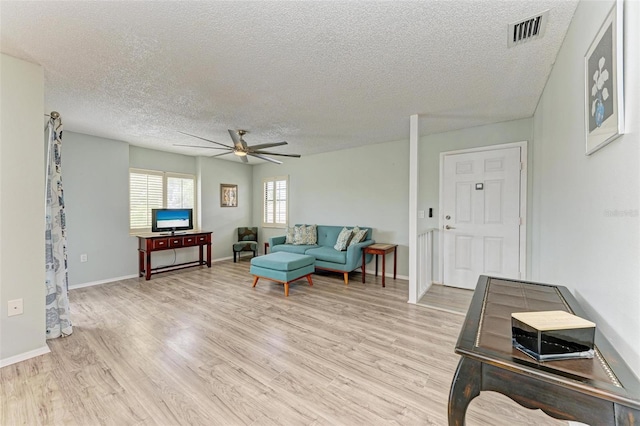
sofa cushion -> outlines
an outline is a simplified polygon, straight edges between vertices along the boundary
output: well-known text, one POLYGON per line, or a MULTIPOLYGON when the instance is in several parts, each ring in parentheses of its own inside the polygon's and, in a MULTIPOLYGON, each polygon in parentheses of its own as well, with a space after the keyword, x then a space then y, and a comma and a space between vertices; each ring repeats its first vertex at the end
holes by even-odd
POLYGON ((287 227, 285 244, 294 244, 294 237, 295 227, 287 227))
POLYGON ((315 225, 306 225, 303 229, 303 233, 302 244, 311 245, 315 245, 317 242, 317 225, 313 224, 315 225))
POLYGON ((318 260, 344 264, 346 263, 346 251, 339 251, 331 247, 326 247, 322 246, 322 247, 313 248, 306 251, 306 254, 312 256, 318 260))
POLYGON ((271 247, 271 252, 283 252, 303 254, 309 249, 319 247, 316 245, 303 245, 283 244, 279 244, 271 247))
POLYGON ((353 235, 353 234, 352 230, 348 229, 344 226, 343 228, 338 236, 336 243, 333 249, 341 251, 346 250, 351 239, 353 235))
POLYGON ((365 240, 367 235, 368 230, 366 229, 361 229, 357 226, 353 228, 352 233, 353 231, 353 236, 350 242, 349 241, 349 246, 359 243, 365 240))
POLYGON ((305 243, 306 233, 306 226, 304 225, 296 225, 294 228, 293 244, 296 245, 302 245, 307 243, 305 243))

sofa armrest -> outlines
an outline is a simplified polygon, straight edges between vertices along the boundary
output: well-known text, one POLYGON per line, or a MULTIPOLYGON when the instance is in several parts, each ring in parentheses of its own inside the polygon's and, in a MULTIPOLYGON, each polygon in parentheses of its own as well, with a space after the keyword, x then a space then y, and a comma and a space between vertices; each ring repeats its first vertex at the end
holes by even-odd
POLYGON ((354 269, 361 266, 362 258, 362 249, 365 247, 375 243, 375 240, 370 239, 350 246, 347 248, 347 252, 346 265, 350 268, 354 269))
POLYGON ((279 236, 275 237, 270 237, 269 239, 269 243, 270 247, 273 247, 277 245, 284 244, 286 240, 286 236, 279 236))

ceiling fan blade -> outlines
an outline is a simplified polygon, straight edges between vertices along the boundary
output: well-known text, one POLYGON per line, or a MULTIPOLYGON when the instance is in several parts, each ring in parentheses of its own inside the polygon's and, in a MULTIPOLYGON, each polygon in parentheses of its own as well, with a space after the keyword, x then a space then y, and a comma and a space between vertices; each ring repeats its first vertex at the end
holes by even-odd
POLYGON ((222 148, 222 147, 201 146, 196 145, 178 144, 173 144, 173 146, 179 146, 186 147, 197 148, 212 149, 223 150, 225 149, 230 151, 233 148, 229 147, 222 148))
POLYGON ((187 133, 179 131, 177 132, 179 133, 193 137, 206 141, 212 143, 223 146, 227 148, 232 149, 232 147, 230 147, 224 144, 214 141, 203 138, 202 137, 187 133))
POLYGON ((209 158, 218 157, 220 156, 229 154, 233 152, 234 151, 230 151, 226 152, 219 154, 209 156, 209 158))
POLYGON ((260 151, 256 152, 254 151, 253 153, 280 156, 290 157, 299 158, 302 156, 298 154, 289 154, 279 153, 264 151, 260 151))
POLYGON ((248 153, 248 155, 262 159, 276 164, 282 164, 282 162, 265 156, 259 154, 253 153, 248 153))
POLYGON ((272 147, 287 145, 287 141, 282 141, 284 142, 268 143, 250 146, 248 148, 253 151, 272 147))
POLYGON ((247 156, 240 156, 240 158, 243 163, 247 163, 249 162, 247 156))
POLYGON ((246 143, 239 134, 238 132, 230 129, 228 129, 228 131, 233 141, 236 150, 237 149, 246 150, 247 146, 246 143))

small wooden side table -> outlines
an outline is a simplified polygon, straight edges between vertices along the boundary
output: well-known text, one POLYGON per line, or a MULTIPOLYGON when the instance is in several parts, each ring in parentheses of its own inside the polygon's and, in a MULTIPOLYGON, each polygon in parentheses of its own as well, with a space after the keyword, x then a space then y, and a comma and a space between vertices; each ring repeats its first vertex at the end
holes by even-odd
POLYGON ((368 246, 363 249, 362 264, 362 282, 365 283, 366 269, 366 254, 370 254, 375 255, 375 276, 378 276, 378 256, 383 254, 382 271, 382 287, 385 287, 385 256, 388 254, 393 252, 394 256, 394 280, 396 279, 397 263, 397 245, 393 244, 377 243, 368 246))
POLYGON ((270 246, 269 242, 265 242, 264 245, 264 254, 266 255, 270 246))

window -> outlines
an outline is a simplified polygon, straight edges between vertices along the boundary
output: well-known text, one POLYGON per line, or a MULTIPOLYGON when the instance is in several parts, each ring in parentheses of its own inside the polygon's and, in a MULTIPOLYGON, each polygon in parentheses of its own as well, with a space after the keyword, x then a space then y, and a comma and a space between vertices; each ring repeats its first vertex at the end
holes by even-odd
POLYGON ((285 227, 288 221, 288 177, 279 177, 267 178, 263 180, 263 226, 268 227, 285 227))
POLYGON ((195 176, 150 170, 130 169, 130 232, 142 232, 151 230, 151 210, 155 208, 195 208, 195 176))

